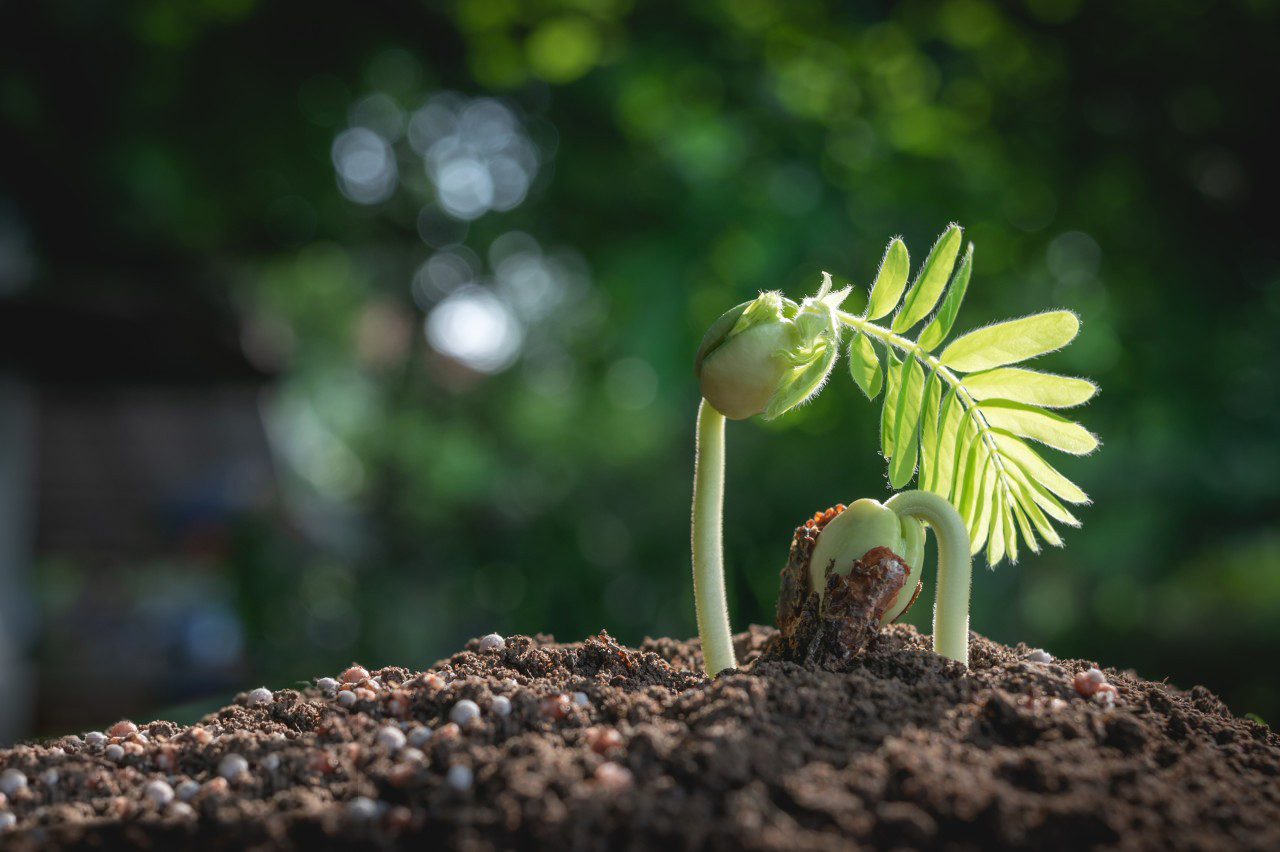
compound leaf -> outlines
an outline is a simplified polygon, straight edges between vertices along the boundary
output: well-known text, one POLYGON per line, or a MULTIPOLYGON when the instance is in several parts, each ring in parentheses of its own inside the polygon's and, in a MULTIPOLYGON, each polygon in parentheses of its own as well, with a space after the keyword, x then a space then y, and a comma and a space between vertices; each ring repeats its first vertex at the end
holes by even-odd
POLYGON ((1063 503, 1089 503, 1087 494, 1041 457, 1024 438, 1073 454, 1089 453, 1099 445, 1096 437, 1081 425, 1048 410, 1075 406, 1090 400, 1098 388, 1088 380, 1010 366, 1063 347, 1077 335, 1080 321, 1071 311, 1055 310, 998 323, 966 333, 944 347, 936 359, 929 354, 943 345, 952 330, 971 277, 974 249, 972 242, 956 264, 962 242, 959 226, 951 225, 937 240, 904 298, 910 261, 900 238, 889 243, 871 292, 866 313, 860 320, 844 315, 844 323, 858 329, 849 345, 850 373, 864 394, 873 400, 884 390, 880 419, 881 450, 888 463, 889 481, 895 489, 907 485, 919 465, 919 487, 941 495, 957 507, 966 525, 973 554, 985 550, 989 564, 1017 560, 1021 545, 1039 553, 1040 540, 1057 547, 1063 543, 1053 523, 1080 524, 1063 503), (890 313, 902 300, 889 330, 869 323, 890 313), (903 334, 933 312, 914 343, 903 334), (885 361, 878 357, 876 345, 886 346, 885 361))

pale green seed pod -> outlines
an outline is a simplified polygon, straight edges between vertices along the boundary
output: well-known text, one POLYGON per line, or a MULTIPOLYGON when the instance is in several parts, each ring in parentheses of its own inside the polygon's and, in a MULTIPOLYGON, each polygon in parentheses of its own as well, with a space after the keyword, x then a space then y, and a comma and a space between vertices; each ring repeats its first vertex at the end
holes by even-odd
POLYGON ((902 517, 874 499, 864 498, 856 501, 825 525, 818 537, 810 562, 810 587, 820 595, 824 594, 828 566, 832 566, 832 572, 846 577, 854 562, 876 547, 885 547, 901 558, 906 564, 909 573, 902 589, 885 612, 881 623, 889 623, 899 617, 909 605, 919 578, 924 546, 924 531, 919 521, 902 517))
POLYGON ((802 347, 801 333, 787 313, 794 314, 794 305, 789 305, 777 292, 768 292, 725 313, 713 324, 704 337, 694 361, 703 398, 728 419, 739 420, 762 414, 793 372, 795 360, 792 354, 802 347))

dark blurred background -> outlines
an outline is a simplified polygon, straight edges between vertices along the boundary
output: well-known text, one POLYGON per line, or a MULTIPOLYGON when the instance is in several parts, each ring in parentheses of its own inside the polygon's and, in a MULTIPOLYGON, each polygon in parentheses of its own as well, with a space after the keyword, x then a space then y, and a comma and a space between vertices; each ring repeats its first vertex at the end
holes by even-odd
MULTIPOLYGON (((571 641, 605 628, 622 641, 695 633, 687 558, 695 388, 690 359, 703 330, 724 310, 766 288, 804 296, 826 270, 859 287, 859 307, 887 239, 901 233, 917 260, 952 219, 976 242, 976 272, 956 329, 1062 305, 1081 313, 1081 338, 1041 366, 1098 380, 1103 393, 1077 416, 1105 442, 1095 457, 1051 459, 1094 497, 1065 547, 975 576, 972 625, 984 634, 1220 692, 1236 712, 1280 718, 1280 646, 1280 242, 1275 236, 1278 3, 1268 0, 1090 3, 1080 0, 794 3, 766 0, 688 3, 611 0, 301 3, 226 0, 0 3, 0 742, 164 715, 188 720, 245 687, 288 685, 350 664, 426 666, 480 633, 550 632, 571 641)), ((842 372, 816 403, 773 423, 730 423, 725 543, 734 626, 768 622, 792 527, 827 504, 889 493, 876 439, 878 414, 842 372)), ((930 590, 909 620, 929 624, 930 590)))

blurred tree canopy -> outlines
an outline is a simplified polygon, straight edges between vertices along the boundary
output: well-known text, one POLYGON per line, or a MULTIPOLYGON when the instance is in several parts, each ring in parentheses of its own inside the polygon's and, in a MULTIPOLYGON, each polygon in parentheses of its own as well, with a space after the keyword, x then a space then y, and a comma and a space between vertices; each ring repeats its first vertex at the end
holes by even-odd
MULTIPOLYGON (((246 518, 217 566, 233 582, 252 668, 274 683, 332 671, 348 661, 424 666, 480 632, 551 632, 570 640, 605 628, 623 640, 694 633, 687 532, 696 388, 690 362, 700 334, 720 312, 766 288, 803 296, 826 270, 864 296, 886 241, 900 233, 918 261, 950 220, 976 243, 974 278, 956 330, 1059 305, 1082 315, 1082 337, 1044 368, 1094 378, 1103 391, 1079 418, 1104 441, 1098 456, 1054 460, 1095 499, 1065 547, 976 577, 972 626, 987 635, 1219 690, 1236 711, 1280 715, 1280 685, 1258 673, 1253 660, 1280 653, 1280 334, 1280 242, 1274 237, 1277 138, 1266 119, 1280 4, 1269 1, 1098 4, 1069 0, 806 3, 457 0, 449 3, 300 4, 221 0, 50 3, 0 5, 0 260, 0 293, 70 294, 86 269, 115 271, 113 287, 239 317, 246 356, 278 377, 263 405, 291 522, 246 518)), ((841 374, 815 404, 775 422, 730 426, 725 547, 734 625, 768 622, 792 527, 831 503, 888 494, 874 408, 841 374)), ((928 625, 928 594, 909 619, 928 625)))

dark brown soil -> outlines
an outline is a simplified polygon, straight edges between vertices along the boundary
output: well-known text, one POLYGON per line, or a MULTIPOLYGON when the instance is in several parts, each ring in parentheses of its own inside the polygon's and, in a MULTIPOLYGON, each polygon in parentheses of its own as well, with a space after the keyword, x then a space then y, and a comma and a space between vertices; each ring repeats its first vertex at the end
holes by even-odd
POLYGON ((1076 660, 1033 662, 1026 652, 973 636, 969 670, 931 654, 928 641, 906 625, 880 633, 866 653, 831 669, 757 660, 773 629, 755 628, 738 638, 744 670, 710 681, 700 674, 697 643, 652 640, 639 650, 621 648, 604 636, 562 646, 546 638, 509 637, 503 650, 481 652, 477 642, 425 674, 387 667, 352 689, 354 705, 317 690, 277 690, 265 704, 251 705, 249 694, 191 729, 156 721, 106 744, 90 745, 77 736, 0 751, 0 786, 12 788, 0 807, 17 821, 0 835, 4 849, 144 847, 242 849, 322 846, 593 849, 662 848, 1005 848, 1280 849, 1280 738, 1259 724, 1236 718, 1202 687, 1185 692, 1122 672, 1105 672, 1119 694, 1114 707, 1077 691, 1073 679, 1092 664, 1076 660), (461 698, 478 704, 479 717, 457 729, 448 718, 461 698), (229 753, 244 757, 247 768, 226 784, 217 773, 229 753), (417 741, 420 726, 435 732, 415 750, 383 730, 390 725, 417 741), (164 788, 146 787, 158 779, 179 790, 179 797, 163 806, 164 788), (500 695, 510 700, 510 715, 499 715, 500 695))

